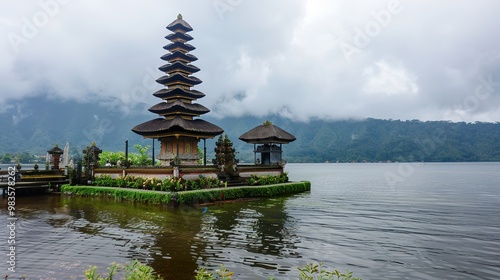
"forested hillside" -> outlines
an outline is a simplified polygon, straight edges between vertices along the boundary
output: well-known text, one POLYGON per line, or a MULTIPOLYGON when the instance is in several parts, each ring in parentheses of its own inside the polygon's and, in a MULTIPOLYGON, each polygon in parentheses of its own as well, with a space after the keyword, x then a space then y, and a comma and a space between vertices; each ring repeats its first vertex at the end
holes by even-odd
MULTIPOLYGON (((290 162, 335 162, 422 161, 500 161, 500 123, 454 123, 442 121, 432 121, 424 122, 415 120, 409 121, 369 119, 364 120, 324 121, 317 120, 306 123, 284 121, 281 119, 273 119, 275 124, 295 135, 298 140, 283 146, 285 159, 290 162)), ((259 124, 256 120, 250 121, 248 118, 246 122, 224 120, 224 124, 230 136, 235 139, 244 132, 241 128, 244 125, 251 128, 259 124)), ((235 146, 239 153, 240 160, 253 161, 252 146, 235 140, 235 146)))
MULTIPOLYGON (((204 118, 223 128, 233 142, 239 159, 244 162, 253 162, 253 146, 237 139, 240 135, 267 120, 295 135, 298 140, 283 146, 284 152, 283 157, 289 162, 323 162, 424 161, 500 161, 500 123, 454 123, 443 121, 419 121, 381 120, 377 119, 332 121, 316 120, 307 123, 290 121, 286 119, 271 116, 266 118, 245 117, 239 118, 213 119, 208 115, 204 118)), ((56 143, 63 147, 69 141, 72 154, 77 154, 94 140, 102 150, 123 151, 126 138, 130 144, 152 145, 152 139, 143 139, 129 130, 135 125, 157 116, 147 112, 133 116, 124 117, 118 112, 111 111, 103 107, 88 104, 62 103, 38 99, 24 107, 24 116, 20 119, 8 113, 1 113, 0 155, 25 152, 42 155, 56 143)), ((207 141, 208 158, 212 158, 215 139, 207 141)))
POLYGON ((473 124, 440 122, 397 121, 369 119, 364 121, 314 122, 309 125, 297 126, 289 130, 302 140, 291 144, 287 149, 287 157, 290 161, 299 162, 346 161, 477 161, 500 161, 500 124, 480 123, 473 124))

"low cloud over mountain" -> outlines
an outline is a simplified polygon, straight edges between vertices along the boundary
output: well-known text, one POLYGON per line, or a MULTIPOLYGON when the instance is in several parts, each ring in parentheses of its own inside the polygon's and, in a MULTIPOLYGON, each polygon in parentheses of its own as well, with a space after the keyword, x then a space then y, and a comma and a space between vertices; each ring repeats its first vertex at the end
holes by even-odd
POLYGON ((30 97, 43 97, 60 101, 71 100, 83 103, 104 105, 119 114, 136 115, 157 102, 152 93, 162 87, 154 81, 163 74, 156 68, 163 63, 159 57, 166 53, 161 47, 168 43, 163 37, 169 33, 165 28, 180 13, 194 27, 192 44, 198 48, 192 52, 200 59, 192 63, 203 70, 195 75, 205 82, 196 88, 207 94, 200 102, 212 110, 211 116, 221 117, 278 115, 292 120, 307 121, 317 119, 377 118, 500 122, 500 38, 495 35, 500 24, 500 3, 492 0, 478 1, 400 1, 396 0, 351 2, 325 1, 237 1, 219 0, 209 1, 151 0, 147 4, 121 1, 94 1, 42 0, 28 5, 19 1, 10 1, 3 4, 0 13, 0 50, 3 54, 0 66, 0 112, 9 112, 18 123, 30 113, 22 108, 23 100, 30 97))

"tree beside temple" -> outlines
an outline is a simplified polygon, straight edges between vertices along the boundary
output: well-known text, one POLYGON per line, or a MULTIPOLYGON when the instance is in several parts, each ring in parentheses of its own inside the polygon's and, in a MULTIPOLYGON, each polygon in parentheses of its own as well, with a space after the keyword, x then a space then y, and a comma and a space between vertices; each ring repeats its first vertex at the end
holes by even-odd
POLYGON ((95 142, 92 142, 91 146, 87 146, 83 152, 83 160, 84 164, 87 174, 88 177, 92 177, 94 168, 100 167, 99 166, 100 154, 103 153, 101 149, 97 147, 95 142))
POLYGON ((231 176, 233 176, 236 170, 236 166, 238 162, 235 156, 236 152, 234 148, 233 149, 233 144, 226 134, 225 135, 221 135, 218 139, 216 143, 216 147, 214 149, 215 153, 215 157, 212 161, 214 165, 215 165, 220 169, 222 173, 231 176))

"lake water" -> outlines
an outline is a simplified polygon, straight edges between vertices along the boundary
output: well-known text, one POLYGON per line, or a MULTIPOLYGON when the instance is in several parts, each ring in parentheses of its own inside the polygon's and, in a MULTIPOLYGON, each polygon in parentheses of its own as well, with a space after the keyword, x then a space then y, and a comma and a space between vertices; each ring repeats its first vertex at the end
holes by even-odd
MULTIPOLYGON (((326 268, 354 271, 354 276, 370 279, 498 279, 500 274, 500 163, 443 163, 393 164, 288 164, 286 168, 292 180, 309 180, 312 184, 311 192, 282 197, 196 207, 171 208, 92 198, 82 198, 53 195, 17 198, 16 265, 17 273, 12 275, 27 275, 29 279, 82 279, 84 270, 90 265, 96 265, 104 272, 111 262, 126 263, 133 259, 147 262, 166 279, 192 279, 195 269, 201 265, 212 268, 222 264, 236 273, 235 279, 267 279, 270 275, 280 279, 297 278, 297 266, 302 266, 311 261, 322 262, 326 268)), ((7 226, 0 226, 1 249, 0 254, 2 273, 7 273, 7 226)), ((7 224, 6 199, 2 199, 0 222, 7 224)))
MULTIPOLYGON (((21 166, 22 170, 33 170, 34 168, 34 164, 30 163, 22 163, 21 166)), ((16 164, 0 164, 0 170, 4 170, 7 171, 9 167, 14 167, 18 164, 14 163, 16 164)), ((41 170, 45 170, 45 163, 39 163, 39 169, 41 170)))

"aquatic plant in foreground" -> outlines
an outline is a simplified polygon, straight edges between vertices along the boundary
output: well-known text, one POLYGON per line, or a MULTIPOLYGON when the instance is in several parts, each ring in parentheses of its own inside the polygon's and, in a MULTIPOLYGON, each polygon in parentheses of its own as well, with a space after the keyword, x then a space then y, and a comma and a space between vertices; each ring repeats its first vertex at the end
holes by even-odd
MULTIPOLYGON (((300 272, 299 279, 302 280, 361 280, 361 278, 354 278, 353 273, 349 271, 342 273, 337 270, 327 270, 322 267, 322 263, 316 264, 312 262, 302 267, 297 268, 300 272)), ((209 271, 205 268, 201 268, 197 273, 194 280, 229 280, 233 279, 234 272, 230 271, 221 264, 219 268, 215 273, 209 271)), ((277 280, 273 277, 270 277, 269 280, 277 280)))
MULTIPOLYGON (((96 272, 97 268, 96 266, 90 266, 85 272, 85 280, 113 280, 113 278, 119 270, 123 268, 125 272, 124 280, 162 280, 162 278, 149 266, 135 260, 123 267, 115 263, 107 268, 109 272, 108 276, 104 277, 100 274, 96 272)), ((361 280, 361 278, 354 278, 351 272, 342 273, 337 270, 327 270, 322 267, 322 263, 316 264, 312 262, 302 267, 297 268, 300 272, 299 280, 361 280)), ((222 265, 220 265, 219 269, 214 272, 211 272, 204 268, 199 269, 194 279, 197 280, 232 280, 235 272, 230 271, 222 265)), ((273 277, 270 277, 269 280, 277 280, 273 277)))
POLYGON ((90 266, 85 272, 85 280, 112 280, 113 278, 120 269, 124 270, 125 274, 123 279, 128 280, 162 280, 162 278, 155 272, 153 268, 147 265, 143 264, 136 260, 135 260, 123 266, 121 266, 116 263, 112 263, 112 265, 106 269, 109 271, 108 276, 104 277, 99 273, 97 273, 97 266, 90 266))

